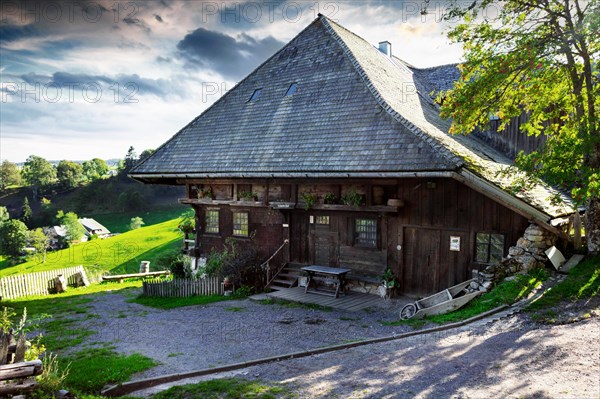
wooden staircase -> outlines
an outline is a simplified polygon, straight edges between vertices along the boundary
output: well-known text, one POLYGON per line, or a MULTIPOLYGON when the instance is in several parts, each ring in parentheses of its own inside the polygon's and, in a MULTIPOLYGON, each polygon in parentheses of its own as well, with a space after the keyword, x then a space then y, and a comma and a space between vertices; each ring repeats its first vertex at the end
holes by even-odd
POLYGON ((273 279, 268 286, 271 290, 280 290, 284 288, 289 288, 293 287, 297 285, 300 274, 300 268, 305 265, 293 263, 287 263, 273 279))

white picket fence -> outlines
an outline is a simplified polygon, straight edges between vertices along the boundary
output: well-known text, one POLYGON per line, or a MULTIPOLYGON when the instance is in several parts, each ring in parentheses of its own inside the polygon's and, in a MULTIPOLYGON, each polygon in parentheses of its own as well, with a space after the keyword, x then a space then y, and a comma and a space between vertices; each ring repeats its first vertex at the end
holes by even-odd
POLYGON ((75 275, 77 272, 87 273, 82 265, 74 267, 17 275, 0 278, 0 296, 3 300, 19 298, 20 297, 38 295, 48 295, 54 289, 54 285, 53 281, 55 277, 62 274, 67 280, 68 285, 72 286, 76 284, 75 275))
POLYGON ((187 279, 176 279, 164 281, 143 281, 143 295, 153 297, 186 297, 198 295, 223 295, 224 291, 222 281, 217 277, 208 277, 197 280, 187 279))

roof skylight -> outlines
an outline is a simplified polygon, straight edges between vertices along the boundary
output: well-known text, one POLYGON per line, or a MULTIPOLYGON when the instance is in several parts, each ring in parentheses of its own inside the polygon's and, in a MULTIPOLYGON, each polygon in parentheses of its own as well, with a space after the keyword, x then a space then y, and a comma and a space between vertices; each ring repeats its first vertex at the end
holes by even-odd
POLYGON ((260 89, 255 89, 253 93, 248 101, 249 102, 253 102, 257 101, 260 97, 262 90, 262 88, 258 88, 260 89))
POLYGON ((294 95, 297 91, 297 84, 298 83, 294 82, 289 87, 285 95, 286 96, 290 96, 294 95))

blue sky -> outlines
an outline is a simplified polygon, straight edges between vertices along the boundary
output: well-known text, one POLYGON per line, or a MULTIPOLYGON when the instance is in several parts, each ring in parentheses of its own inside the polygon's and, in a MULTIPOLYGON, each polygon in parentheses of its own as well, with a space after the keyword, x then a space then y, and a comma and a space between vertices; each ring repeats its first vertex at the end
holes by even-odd
POLYGON ((395 55, 417 66, 424 67, 460 61, 461 48, 450 44, 443 34, 449 26, 439 21, 446 2, 431 2, 428 16, 420 15, 421 2, 402 1, 334 2, 275 1, 259 2, 161 0, 157 1, 38 1, 3 0, 0 9, 0 159, 21 162, 32 154, 55 160, 65 159, 82 160, 98 157, 105 158, 122 158, 131 144, 139 153, 145 149, 158 147, 272 54, 283 46, 321 13, 331 18, 375 45, 382 40, 390 41, 395 55))

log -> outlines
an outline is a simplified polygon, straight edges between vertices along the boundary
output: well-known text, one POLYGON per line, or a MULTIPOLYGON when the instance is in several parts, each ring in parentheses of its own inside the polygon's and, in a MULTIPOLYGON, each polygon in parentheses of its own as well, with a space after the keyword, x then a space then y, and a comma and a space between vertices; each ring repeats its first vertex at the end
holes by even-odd
POLYGON ((5 382, 7 381, 0 382, 0 397, 4 397, 11 394, 27 392, 32 391, 37 385, 35 377, 31 377, 24 380, 17 380, 11 381, 5 382))
POLYGON ((43 364, 41 360, 34 360, 32 361, 24 362, 8 364, 4 365, 0 365, 0 380, 5 380, 4 375, 12 371, 13 370, 25 367, 33 367, 33 376, 41 374, 43 370, 43 364))
MULTIPOLYGON (((0 380, 9 380, 19 378, 23 378, 33 376, 35 372, 35 367, 32 365, 28 366, 23 366, 0 372, 0 380)), ((21 364, 20 362, 15 364, 21 364)))
POLYGON ((23 362, 25 359, 26 345, 26 341, 25 334, 23 333, 21 334, 20 334, 17 340, 15 350, 15 357, 12 363, 16 363, 23 362))

